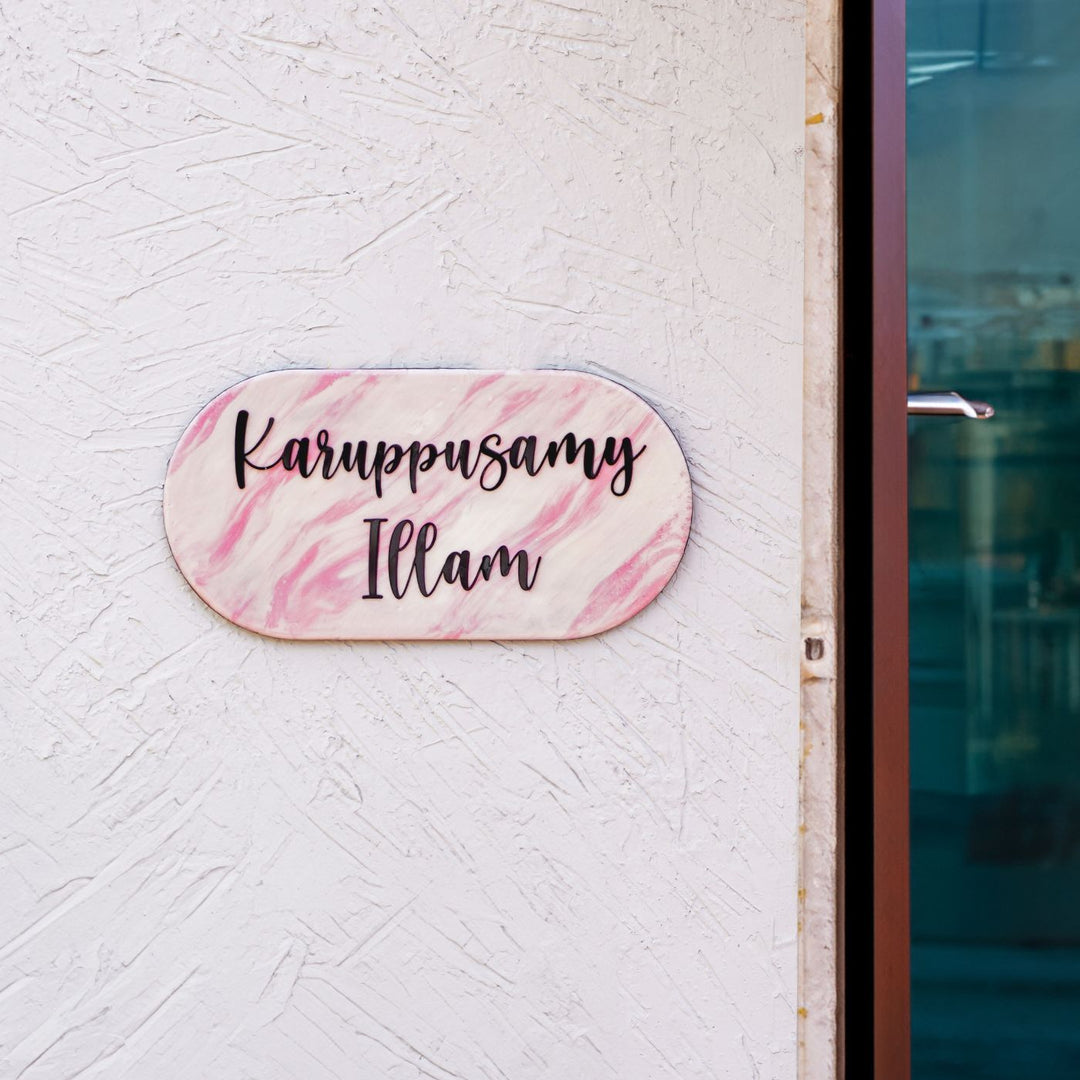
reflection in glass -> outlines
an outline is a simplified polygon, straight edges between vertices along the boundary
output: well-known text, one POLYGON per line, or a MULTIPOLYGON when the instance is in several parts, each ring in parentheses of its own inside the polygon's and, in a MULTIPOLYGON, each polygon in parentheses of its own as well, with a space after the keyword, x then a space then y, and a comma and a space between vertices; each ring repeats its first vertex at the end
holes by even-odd
POLYGON ((910 446, 913 1080, 1002 1080, 1080 1078, 1080 4, 1073 0, 908 0, 909 373, 911 389, 951 389, 992 402, 998 413, 989 423, 931 418, 912 421, 910 446))

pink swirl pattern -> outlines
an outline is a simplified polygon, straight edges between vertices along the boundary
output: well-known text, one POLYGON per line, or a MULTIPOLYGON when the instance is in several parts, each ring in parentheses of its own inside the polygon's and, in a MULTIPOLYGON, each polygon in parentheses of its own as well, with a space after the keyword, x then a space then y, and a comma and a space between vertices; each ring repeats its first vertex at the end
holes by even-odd
POLYGON ((453 639, 568 639, 596 634, 628 620, 655 598, 677 569, 689 535, 692 504, 689 470, 673 433, 642 398, 611 380, 573 371, 499 372, 412 369, 341 371, 289 370, 256 376, 227 390, 203 409, 184 433, 168 466, 164 497, 165 528, 177 565, 199 596, 226 619, 260 634, 287 639, 382 640, 453 639), (382 475, 382 495, 354 467, 323 476, 316 460, 318 433, 335 454, 364 440, 371 455, 380 441, 406 448, 415 441, 438 448, 468 440, 479 465, 470 478, 441 459, 415 476, 415 494, 405 462, 382 475), (599 469, 594 476, 564 453, 534 471, 510 466, 495 491, 480 486, 485 463, 476 452, 485 435, 499 435, 496 451, 505 454, 516 439, 535 435, 539 455, 568 435, 594 442, 599 469), (618 494, 625 457, 600 462, 608 438, 635 452, 627 488, 618 494), (456 573, 467 551, 473 576, 486 555, 495 570, 466 591, 456 573), (390 533, 404 519, 415 527, 402 533, 396 592, 391 586, 390 533), (512 557, 523 551, 532 586, 524 588, 517 561, 501 574, 498 550, 512 557), (418 530, 429 521, 438 529, 430 549, 418 556, 418 530), (296 466, 299 440, 307 438, 309 476, 296 466), (370 551, 374 518, 381 519, 374 558, 370 551), (419 570, 426 569, 427 596, 420 588, 419 570), (238 416, 246 419, 237 450, 238 416))

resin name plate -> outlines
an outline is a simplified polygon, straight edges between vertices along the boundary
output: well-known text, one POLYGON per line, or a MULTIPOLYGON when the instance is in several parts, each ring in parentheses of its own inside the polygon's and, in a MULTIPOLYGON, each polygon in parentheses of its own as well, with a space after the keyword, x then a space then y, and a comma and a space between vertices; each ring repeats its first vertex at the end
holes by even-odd
POLYGON ((185 431, 169 463, 164 492, 165 527, 177 565, 199 596, 226 619, 260 634, 289 639, 568 639, 594 634, 622 623, 646 606, 672 577, 685 548, 691 521, 691 486, 685 459, 669 427, 643 399, 612 381, 573 371, 499 372, 412 369, 331 371, 295 370, 267 373, 235 385, 206 406, 185 431))

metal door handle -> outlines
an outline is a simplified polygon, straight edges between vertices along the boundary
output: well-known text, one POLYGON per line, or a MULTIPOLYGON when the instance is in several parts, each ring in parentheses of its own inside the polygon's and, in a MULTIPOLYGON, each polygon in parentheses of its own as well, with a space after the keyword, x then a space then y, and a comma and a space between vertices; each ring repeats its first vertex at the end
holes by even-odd
POLYGON ((974 419, 983 420, 991 418, 995 412, 993 406, 983 401, 971 401, 954 391, 945 392, 917 392, 907 394, 907 415, 948 415, 963 416, 974 419))

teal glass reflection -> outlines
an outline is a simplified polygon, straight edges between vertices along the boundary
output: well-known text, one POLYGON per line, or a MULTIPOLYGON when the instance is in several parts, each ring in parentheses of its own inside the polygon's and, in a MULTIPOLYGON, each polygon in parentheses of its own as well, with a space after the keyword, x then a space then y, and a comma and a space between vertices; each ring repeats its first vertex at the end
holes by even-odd
POLYGON ((1080 4, 1073 0, 908 0, 908 98, 909 372, 911 389, 949 389, 992 402, 998 415, 988 422, 921 417, 910 424, 911 771, 913 1077, 917 1080, 1048 1080, 1080 1078, 1080 4))

